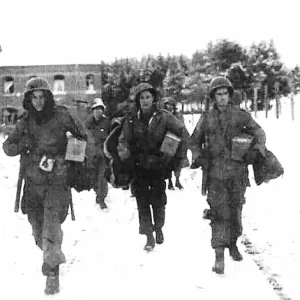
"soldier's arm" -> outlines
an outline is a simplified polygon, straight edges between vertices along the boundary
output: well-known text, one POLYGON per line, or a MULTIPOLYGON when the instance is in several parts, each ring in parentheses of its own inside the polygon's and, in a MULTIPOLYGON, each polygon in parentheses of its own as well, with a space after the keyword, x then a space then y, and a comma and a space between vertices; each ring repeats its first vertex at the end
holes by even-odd
POLYGON ((246 132, 250 134, 256 138, 256 142, 263 145, 266 143, 266 136, 264 131, 255 121, 251 116, 251 115, 246 112, 245 113, 245 125, 246 132))
POLYGON ((180 121, 184 123, 185 125, 184 118, 183 114, 179 112, 179 117, 180 121))
POLYGON ((88 136, 88 135, 84 127, 84 126, 79 119, 69 113, 68 115, 67 130, 71 132, 74 137, 78 139, 87 140, 88 136))
POLYGON ((31 149, 31 143, 28 134, 28 130, 26 130, 26 122, 22 119, 18 121, 14 130, 8 137, 3 144, 3 149, 6 155, 11 156, 16 156, 22 153, 24 153, 31 149))
POLYGON ((185 138, 184 135, 184 124, 175 116, 167 111, 163 110, 161 111, 165 114, 166 124, 166 128, 176 135, 177 135, 181 138, 185 138))
POLYGON ((245 131, 249 134, 255 137, 255 144, 254 148, 256 148, 260 151, 263 156, 265 156, 265 152, 266 148, 265 146, 266 140, 266 135, 264 131, 255 121, 251 116, 251 115, 246 112, 244 113, 246 114, 245 121, 245 131))
POLYGON ((189 148, 192 152, 192 156, 194 160, 195 158, 199 157, 203 157, 204 155, 202 149, 202 145, 204 144, 205 140, 205 132, 204 128, 205 120, 204 122, 204 117, 203 114, 197 123, 195 128, 189 140, 189 148))
POLYGON ((91 129, 92 125, 92 119, 89 117, 88 117, 85 123, 85 127, 89 130, 91 129))

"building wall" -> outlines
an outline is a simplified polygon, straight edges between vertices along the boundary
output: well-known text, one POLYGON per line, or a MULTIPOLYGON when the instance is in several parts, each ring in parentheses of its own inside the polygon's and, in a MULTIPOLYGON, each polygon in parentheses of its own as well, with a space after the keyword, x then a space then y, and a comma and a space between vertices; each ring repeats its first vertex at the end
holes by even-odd
POLYGON ((101 78, 100 65, 46 65, 42 66, 22 66, 0 67, 0 105, 5 106, 9 105, 14 106, 20 106, 23 99, 25 86, 28 79, 34 76, 45 78, 49 83, 53 91, 54 89, 54 78, 56 75, 60 75, 64 76, 65 89, 65 93, 55 93, 55 99, 59 101, 64 98, 84 101, 89 100, 93 94, 89 94, 87 90, 86 80, 86 76, 90 74, 94 75, 94 86, 95 94, 101 94, 101 78), (14 79, 14 93, 5 93, 4 91, 5 79, 8 75, 14 79))
POLYGON ((48 82, 53 92, 56 103, 72 107, 77 107, 79 102, 85 102, 88 106, 93 99, 93 98, 101 96, 101 76, 100 65, 74 65, 53 65, 31 66, 10 66, 0 67, 0 125, 7 121, 5 121, 1 112, 5 111, 8 106, 22 110, 22 105, 26 83, 30 78, 35 76, 45 78, 48 82), (55 92, 55 77, 56 75, 64 76, 64 92, 55 92), (5 93, 6 79, 8 77, 13 77, 14 92, 5 93), (91 74, 93 77, 93 90, 87 88, 87 76, 91 74))

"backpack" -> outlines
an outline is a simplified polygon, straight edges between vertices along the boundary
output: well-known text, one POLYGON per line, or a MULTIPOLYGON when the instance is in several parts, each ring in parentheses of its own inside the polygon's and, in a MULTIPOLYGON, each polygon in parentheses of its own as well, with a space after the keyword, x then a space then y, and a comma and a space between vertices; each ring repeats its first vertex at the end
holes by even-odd
POLYGON ((126 186, 130 183, 133 178, 133 170, 134 166, 133 157, 128 156, 128 149, 124 149, 124 143, 122 142, 120 143, 124 121, 124 116, 113 121, 112 129, 109 135, 104 143, 104 154, 109 161, 109 162, 104 175, 107 180, 113 187, 118 188, 126 186), (122 156, 123 149, 127 153, 127 157, 122 156), (121 161, 120 156, 124 158, 121 161))
POLYGON ((255 181, 257 185, 259 185, 264 182, 267 183, 272 179, 275 179, 284 174, 284 169, 277 158, 271 151, 267 150, 266 149, 266 154, 264 158, 261 154, 260 157, 253 164, 253 169, 255 181))
POLYGON ((93 138, 88 132, 87 137, 88 135, 85 154, 85 158, 83 162, 73 161, 69 161, 68 178, 68 182, 69 186, 79 192, 86 190, 88 191, 93 188, 95 184, 95 180, 96 168, 95 169, 96 150, 95 143, 93 138))

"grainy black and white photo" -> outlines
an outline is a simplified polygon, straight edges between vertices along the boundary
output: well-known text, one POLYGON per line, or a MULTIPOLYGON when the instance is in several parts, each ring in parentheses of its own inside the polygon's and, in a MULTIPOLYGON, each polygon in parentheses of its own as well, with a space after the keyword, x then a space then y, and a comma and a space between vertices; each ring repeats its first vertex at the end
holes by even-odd
POLYGON ((295 300, 300 298, 298 283, 300 279, 300 203, 297 190, 299 168, 300 104, 300 45, 297 34, 299 12, 297 1, 229 1, 113 0, 109 1, 31 0, 2 0, 0 17, 0 192, 1 286, 0 299, 63 300, 88 299, 164 300, 168 299, 295 300))

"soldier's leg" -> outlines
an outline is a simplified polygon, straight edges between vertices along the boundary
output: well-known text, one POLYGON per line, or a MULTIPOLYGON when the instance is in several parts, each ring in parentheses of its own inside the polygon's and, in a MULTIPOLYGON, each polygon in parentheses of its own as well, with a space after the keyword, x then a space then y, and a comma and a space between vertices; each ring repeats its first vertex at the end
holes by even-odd
POLYGON ((98 178, 98 187, 96 193, 96 202, 99 203, 101 209, 106 209, 107 207, 106 202, 105 204, 105 199, 108 193, 108 184, 106 179, 101 175, 99 175, 98 178))
POLYGON ((134 186, 131 181, 130 185, 131 197, 135 197, 135 193, 134 186))
POLYGON ((68 213, 68 208, 71 197, 71 190, 63 185, 53 185, 48 187, 48 190, 45 196, 44 215, 43 238, 43 257, 44 261, 42 269, 43 274, 47 276, 45 294, 53 294, 59 292, 59 265, 66 262, 65 256, 62 251, 63 232, 60 225, 64 222, 68 213))
POLYGON ((61 249, 63 236, 63 232, 61 228, 61 223, 65 220, 66 213, 71 196, 71 192, 69 188, 67 188, 62 185, 53 185, 48 187, 48 191, 45 198, 44 219, 43 235, 44 239, 43 244, 44 256, 43 254, 44 261, 52 267, 52 268, 60 264, 66 262, 65 257, 61 249))
POLYGON ((217 179, 211 179, 208 188, 208 193, 207 200, 210 207, 211 215, 212 215, 210 224, 212 229, 212 233, 211 244, 212 248, 215 249, 215 264, 213 269, 216 273, 223 274, 224 272, 224 249, 229 246, 230 242, 230 213, 228 201, 228 190, 225 182, 217 179))
POLYGON ((108 193, 108 184, 106 179, 104 176, 105 171, 106 167, 106 164, 104 159, 100 159, 98 163, 97 182, 97 187, 96 194, 97 194, 96 198, 96 202, 99 203, 101 209, 103 209, 107 208, 105 201, 104 201, 108 193))
POLYGON ((166 190, 166 184, 163 176, 159 176, 157 173, 155 177, 153 176, 151 181, 150 188, 150 200, 152 207, 153 211, 154 225, 154 229, 156 233, 156 243, 161 244, 164 242, 164 237, 162 229, 165 223, 165 207, 167 203, 167 198, 165 190, 166 190))
POLYGON ((174 171, 176 179, 175 186, 179 188, 179 189, 183 189, 183 187, 180 181, 181 169, 181 167, 178 168, 178 169, 174 171))
POLYGON ((39 195, 32 184, 26 183, 26 191, 24 195, 23 196, 22 202, 25 207, 25 201, 26 203, 26 207, 27 208, 23 207, 27 214, 28 220, 32 227, 32 234, 34 238, 36 245, 42 250, 43 241, 43 237, 42 233, 43 231, 44 215, 44 204, 43 199, 41 194, 39 197, 39 195))
POLYGON ((175 190, 174 185, 173 187, 172 176, 172 172, 171 172, 169 177, 168 180, 168 189, 171 190, 175 190))
POLYGON ((243 258, 237 247, 237 240, 242 234, 243 229, 242 224, 242 207, 245 202, 245 198, 246 184, 239 181, 235 181, 230 191, 230 216, 231 214, 230 223, 230 240, 229 251, 232 258, 236 261, 241 261, 243 258))
POLYGON ((135 191, 135 194, 137 203, 139 219, 139 233, 147 235, 147 242, 144 248, 145 250, 150 251, 154 248, 155 244, 153 233, 153 225, 151 212, 149 200, 149 179, 141 177, 142 176, 137 176, 132 182, 133 187, 135 191))
POLYGON ((215 179, 211 179, 208 188, 208 192, 207 201, 210 207, 211 219, 212 235, 211 244, 212 248, 221 247, 228 247, 230 242, 230 214, 228 198, 228 190, 226 186, 226 182, 221 180, 215 179))

